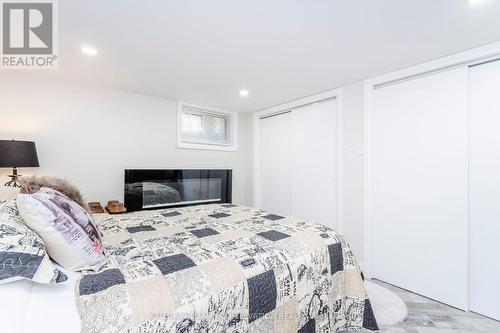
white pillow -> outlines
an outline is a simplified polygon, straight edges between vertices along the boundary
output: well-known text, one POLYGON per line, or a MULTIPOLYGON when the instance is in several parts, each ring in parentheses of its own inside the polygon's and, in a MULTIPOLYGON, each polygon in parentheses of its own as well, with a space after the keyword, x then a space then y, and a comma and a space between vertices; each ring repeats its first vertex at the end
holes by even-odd
POLYGON ((37 233, 43 239, 48 255, 64 268, 71 271, 88 270, 99 270, 106 262, 100 237, 91 217, 83 208, 63 194, 50 188, 42 187, 38 192, 31 194, 19 194, 17 198, 17 204, 19 212, 25 223, 37 233))

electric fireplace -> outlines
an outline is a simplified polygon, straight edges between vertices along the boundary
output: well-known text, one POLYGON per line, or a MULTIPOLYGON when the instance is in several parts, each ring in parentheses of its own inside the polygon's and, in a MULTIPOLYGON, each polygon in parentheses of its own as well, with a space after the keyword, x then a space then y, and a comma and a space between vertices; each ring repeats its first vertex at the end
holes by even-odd
POLYGON ((191 169, 183 170, 176 170, 172 169, 164 170, 146 170, 142 169, 136 170, 127 169, 125 172, 125 185, 124 204, 128 211, 133 211, 186 206, 193 205, 216 203, 231 203, 232 187, 232 170, 195 170, 191 169))

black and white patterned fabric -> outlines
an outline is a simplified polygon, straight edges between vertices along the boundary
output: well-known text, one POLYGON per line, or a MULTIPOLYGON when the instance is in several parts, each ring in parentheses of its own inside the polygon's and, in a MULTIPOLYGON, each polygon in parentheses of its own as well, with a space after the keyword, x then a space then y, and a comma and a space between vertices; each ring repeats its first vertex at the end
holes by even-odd
POLYGON ((226 204, 197 206, 174 209, 137 212, 115 216, 100 214, 96 218, 109 263, 99 272, 85 274, 77 283, 77 304, 84 332, 333 332, 347 330, 377 330, 377 324, 363 284, 362 274, 349 246, 343 237, 327 227, 246 207, 226 204))
POLYGON ((67 280, 67 276, 55 267, 46 253, 44 245, 41 239, 35 232, 25 225, 18 212, 15 200, 0 202, 0 284, 22 279, 28 279, 38 283, 43 283, 45 284, 62 282, 67 280))

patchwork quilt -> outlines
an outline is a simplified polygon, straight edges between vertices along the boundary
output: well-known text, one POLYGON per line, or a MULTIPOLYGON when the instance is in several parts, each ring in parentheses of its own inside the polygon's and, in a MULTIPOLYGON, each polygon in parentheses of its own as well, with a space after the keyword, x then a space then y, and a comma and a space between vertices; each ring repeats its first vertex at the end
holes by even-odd
POLYGON ((112 216, 103 214, 95 215, 108 261, 102 271, 85 273, 76 284, 77 306, 81 319, 83 332, 187 332, 334 332, 346 330, 377 330, 377 324, 363 284, 362 273, 345 239, 328 227, 291 217, 286 217, 251 208, 229 204, 220 204, 151 211, 144 211, 112 216))

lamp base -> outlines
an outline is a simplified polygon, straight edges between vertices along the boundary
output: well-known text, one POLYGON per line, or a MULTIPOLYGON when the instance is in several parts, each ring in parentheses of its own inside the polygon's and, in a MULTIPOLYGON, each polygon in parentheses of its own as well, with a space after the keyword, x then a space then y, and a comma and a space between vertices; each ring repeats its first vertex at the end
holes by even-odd
POLYGON ((19 180, 19 177, 22 175, 18 175, 17 170, 17 168, 13 168, 13 174, 7 176, 11 178, 11 180, 4 184, 4 186, 18 188, 16 187, 21 187, 19 180))

